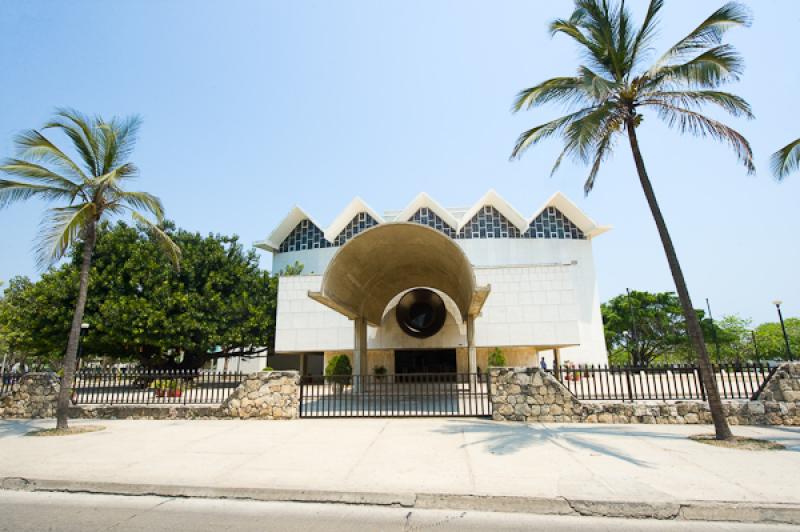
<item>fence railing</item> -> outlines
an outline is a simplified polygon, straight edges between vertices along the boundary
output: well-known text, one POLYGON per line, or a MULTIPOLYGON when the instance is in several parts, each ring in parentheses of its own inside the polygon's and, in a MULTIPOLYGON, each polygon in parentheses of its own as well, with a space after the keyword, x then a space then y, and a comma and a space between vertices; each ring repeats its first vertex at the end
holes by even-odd
POLYGON ((73 404, 82 405, 92 404, 105 405, 125 404, 132 405, 167 404, 221 404, 242 381, 246 374, 239 372, 226 372, 199 370, 150 370, 138 369, 112 370, 85 369, 77 371, 72 396, 73 404))
POLYGON ((416 373, 408 374, 370 375, 343 377, 305 378, 301 381, 300 396, 300 417, 384 417, 491 416, 488 379, 486 374, 450 373, 416 373))
MULTIPOLYGON (((647 400, 706 400, 706 391, 697 365, 672 365, 643 367, 633 366, 587 366, 563 366, 553 371, 557 378, 580 400, 620 400, 624 401, 647 400)), ((722 399, 752 399, 775 369, 767 364, 748 363, 744 364, 713 365, 716 382, 722 399)))

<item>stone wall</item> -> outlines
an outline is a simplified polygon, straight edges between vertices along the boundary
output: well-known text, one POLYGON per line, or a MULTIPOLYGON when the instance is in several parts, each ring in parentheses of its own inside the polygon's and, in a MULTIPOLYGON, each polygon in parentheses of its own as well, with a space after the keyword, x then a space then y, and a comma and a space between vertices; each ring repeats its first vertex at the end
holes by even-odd
POLYGON ((243 419, 297 419, 299 414, 300 374, 295 371, 273 371, 250 374, 245 379, 220 407, 220 417, 227 417, 243 419))
MULTIPOLYGON (((69 414, 71 418, 104 419, 223 419, 227 418, 250 419, 295 419, 299 417, 300 375, 295 371, 274 371, 249 374, 221 405, 89 405, 71 406, 69 414)), ((55 418, 57 392, 60 388, 59 378, 53 373, 31 373, 21 377, 19 382, 12 385, 10 394, 0 398, 0 418, 55 418)))
POLYGON ((800 363, 785 363, 779 367, 763 388, 758 398, 765 401, 800 402, 800 363))
POLYGON ((58 376, 52 373, 29 373, 20 377, 19 381, 11 385, 11 393, 0 397, 0 418, 49 418, 55 416, 57 395, 60 389, 60 380, 58 376))
MULTIPOLYGON (((603 423, 686 424, 711 423, 711 415, 707 402, 689 401, 583 402, 578 401, 553 375, 536 368, 492 368, 490 372, 493 419, 500 421, 603 423)), ((800 363, 782 365, 765 385, 759 400, 723 401, 723 408, 729 423, 733 425, 789 425, 800 426, 800 363)))

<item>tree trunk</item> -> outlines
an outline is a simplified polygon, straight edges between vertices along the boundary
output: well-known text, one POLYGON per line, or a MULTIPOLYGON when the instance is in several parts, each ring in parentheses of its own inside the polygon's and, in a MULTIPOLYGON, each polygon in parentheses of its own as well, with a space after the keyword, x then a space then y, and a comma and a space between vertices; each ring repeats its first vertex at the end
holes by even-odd
POLYGON ((96 238, 96 221, 92 220, 86 228, 80 276, 78 297, 74 312, 66 351, 63 362, 63 376, 57 400, 56 416, 57 420, 57 429, 68 429, 68 414, 71 391, 74 385, 74 379, 78 347, 80 341, 81 325, 83 318, 87 297, 90 265, 96 238))
POLYGON ((626 121, 626 127, 640 182, 658 230, 671 272, 686 321, 689 338, 697 354, 702 381, 704 385, 716 433, 716 439, 721 440, 729 439, 733 437, 724 414, 718 390, 698 318, 692 304, 683 274, 672 241, 645 168, 635 131, 633 118, 626 121))

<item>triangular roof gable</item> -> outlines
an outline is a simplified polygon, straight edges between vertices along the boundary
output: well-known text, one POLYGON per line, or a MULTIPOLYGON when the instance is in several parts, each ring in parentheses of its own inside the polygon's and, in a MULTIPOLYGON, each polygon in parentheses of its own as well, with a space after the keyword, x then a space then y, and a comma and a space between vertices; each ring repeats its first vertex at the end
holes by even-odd
POLYGON ((590 218, 576 205, 560 192, 556 192, 531 216, 527 222, 528 227, 547 207, 552 206, 559 210, 570 221, 581 230, 588 239, 592 238, 610 230, 612 226, 599 226, 590 218))
POLYGON ((501 214, 512 224, 522 232, 526 231, 530 223, 504 199, 497 192, 493 190, 490 190, 470 208, 465 213, 461 221, 456 229, 460 232, 483 207, 487 205, 493 206, 501 214))
POLYGON ((458 226, 458 220, 447 210, 426 193, 422 192, 415 197, 397 216, 395 221, 410 221, 420 208, 427 207, 446 223, 455 231, 458 226))
POLYGON ((307 219, 321 230, 321 226, 303 209, 296 204, 283 219, 280 223, 270 234, 267 238, 261 241, 255 242, 256 247, 270 251, 276 251, 285 239, 295 228, 301 222, 307 219))
POLYGON ((353 219, 356 215, 362 212, 366 212, 379 224, 384 223, 383 218, 379 215, 359 197, 355 197, 336 218, 329 227, 324 230, 324 237, 332 243, 340 233, 353 219))

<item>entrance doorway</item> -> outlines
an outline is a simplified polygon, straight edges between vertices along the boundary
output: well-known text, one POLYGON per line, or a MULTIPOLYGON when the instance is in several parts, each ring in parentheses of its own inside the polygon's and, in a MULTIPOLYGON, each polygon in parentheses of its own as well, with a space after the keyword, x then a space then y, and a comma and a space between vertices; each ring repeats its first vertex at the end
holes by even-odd
POLYGON ((395 350, 395 374, 423 373, 450 373, 455 374, 457 370, 455 349, 435 349, 431 350, 395 350))

